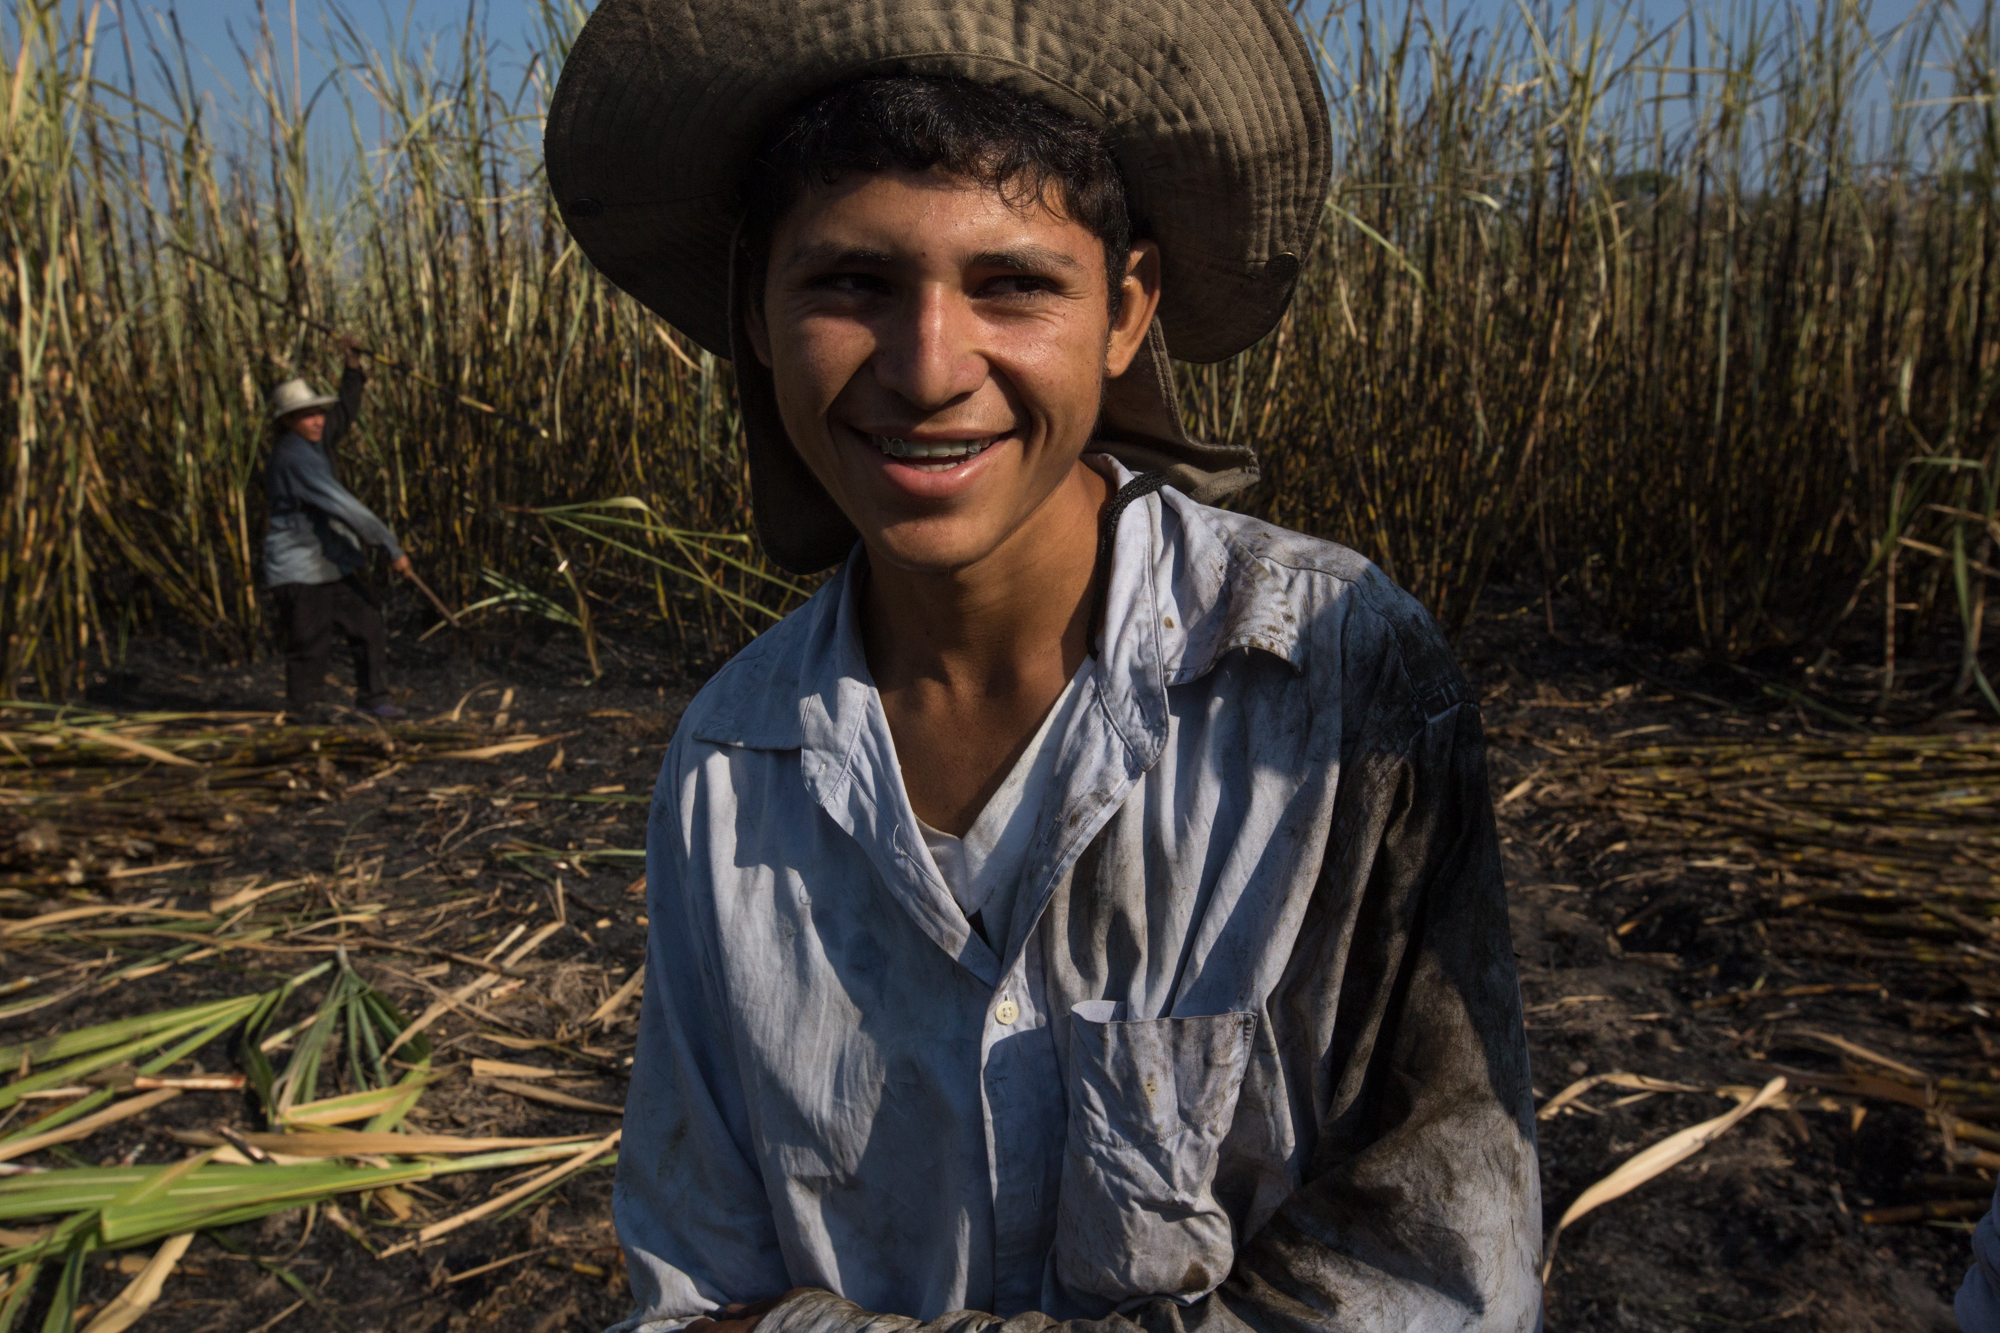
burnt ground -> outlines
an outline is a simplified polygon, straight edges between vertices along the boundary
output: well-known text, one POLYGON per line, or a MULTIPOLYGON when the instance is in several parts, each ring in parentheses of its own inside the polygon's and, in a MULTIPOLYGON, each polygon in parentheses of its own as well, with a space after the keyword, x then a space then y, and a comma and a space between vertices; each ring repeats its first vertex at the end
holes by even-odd
MULTIPOLYGON (((1990 949, 1964 970, 1854 956, 1888 951, 1792 918, 1766 878, 1723 852, 1654 858, 1625 851, 1625 829, 1570 800, 1543 801, 1528 778, 1562 769, 1592 747, 1823 734, 1827 718, 1796 706, 1777 711, 1733 674, 1692 671, 1686 659, 1658 661, 1560 618, 1552 638, 1541 599, 1498 594, 1460 644, 1461 658, 1482 694, 1539 1104, 1576 1079, 1620 1070, 1700 1086, 1759 1085, 1782 1073, 1801 1091, 1882 1068, 1847 1056, 1816 1034, 1829 1034, 1937 1079, 1965 1079, 1991 1104, 2000 1075, 1992 1012, 2000 981, 1990 949)), ((1754 1114, 1694 1158, 1582 1218, 1563 1234, 1545 1297, 1550 1330, 1747 1328, 1848 1333, 1928 1333, 1958 1328, 1949 1306, 1969 1262, 1970 1217, 1993 1193, 1993 1172, 1945 1165, 1940 1137, 1921 1108, 1850 1098, 1847 1103, 1754 1114), (1947 1200, 1960 1217, 1895 1225, 1870 1224, 1867 1211, 1947 1200)), ((1638 1150, 1735 1104, 1710 1095, 1665 1094, 1614 1107, 1623 1090, 1604 1087, 1585 1096, 1593 1106, 1539 1122, 1545 1223, 1551 1229, 1571 1200, 1638 1150)), ((1899 721, 1912 730, 1962 730, 1975 718, 1956 701, 1917 709, 1899 721)))
MULTIPOLYGON (((454 655, 445 636, 394 644, 399 699, 419 717, 446 712, 476 689, 460 716, 498 734, 561 738, 489 761, 432 761, 326 780, 205 839, 152 852, 198 863, 178 871, 13 894, 0 915, 21 917, 71 898, 192 902, 260 875, 329 905, 386 904, 381 916, 335 927, 359 970, 410 1013, 477 974, 448 960, 369 948, 370 939, 417 939, 446 954, 483 955, 516 925, 569 921, 525 966, 531 983, 433 1027, 445 1079, 423 1097, 413 1128, 466 1135, 604 1134, 616 1119, 529 1100, 470 1073, 473 1058, 525 1062, 564 1073, 552 1086, 585 1101, 619 1105, 634 1034, 631 1005, 602 1025, 586 1017, 641 963, 646 927, 633 852, 644 845, 645 800, 688 687, 628 652, 594 685, 566 636, 454 655)), ((1551 631, 1540 602, 1498 591, 1460 649, 1484 699, 1539 1102, 1582 1076, 1624 1071, 1699 1086, 1758 1084, 1780 1071, 1856 1072, 1853 1060, 1805 1033, 1830 1033, 1931 1075, 2000 1082, 1990 1011, 1992 975, 1854 960, 1783 917, 1745 869, 1711 857, 1648 862, 1620 850, 1619 827, 1573 802, 1543 798, 1540 777, 1590 746, 1667 738, 1811 732, 1823 719, 1793 708, 1780 713, 1678 661, 1647 658, 1564 619, 1551 631), (1871 989, 1758 1001, 1755 995, 1815 985, 1871 989)), ((1578 1221, 1564 1234, 1546 1297, 1549 1329, 1951 1330, 1949 1300, 1966 1266, 1969 1219, 1871 1225, 1867 1209, 1991 1192, 1991 1175, 1944 1165, 1940 1138, 1922 1109, 1877 1101, 1756 1113, 1696 1157, 1578 1221)), ((469 1226, 425 1249, 378 1261, 325 1217, 290 1212, 197 1239, 147 1322, 162 1333, 485 1328, 542 1332, 600 1328, 625 1312, 624 1273, 609 1219, 610 1171, 576 1174, 527 1211, 469 1226)), ((1636 1150, 1734 1105, 1707 1092, 1661 1094, 1614 1106, 1621 1090, 1602 1088, 1539 1126, 1546 1222, 1636 1150)), ((0 1043, 265 986, 322 957, 223 954, 0 1025, 0 1043)), ((128 670, 100 684, 93 701, 118 709, 276 709, 281 697, 277 662, 215 667, 160 639, 134 648, 128 670)), ((254 1121, 242 1096, 193 1093, 74 1145, 71 1162, 169 1162, 187 1151, 167 1131, 254 1121)), ((486 1197, 495 1178, 460 1174, 345 1210, 372 1249, 486 1197)), ((114 1254, 88 1269, 80 1299, 95 1306, 130 1281, 114 1254)), ((32 948, 0 955, 7 970, 36 970, 32 948)), ((194 1059, 211 1072, 233 1067, 220 1044, 194 1059)))

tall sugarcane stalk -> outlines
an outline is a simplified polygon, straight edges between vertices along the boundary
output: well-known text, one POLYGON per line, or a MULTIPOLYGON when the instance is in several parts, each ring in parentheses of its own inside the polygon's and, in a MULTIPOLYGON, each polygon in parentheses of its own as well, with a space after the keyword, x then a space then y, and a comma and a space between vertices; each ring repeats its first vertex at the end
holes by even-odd
MULTIPOLYGON (((1846 616, 1871 615, 1901 659, 1932 628, 1951 634, 1957 662, 1942 688, 1989 695, 1981 654, 2000 468, 1990 369, 2000 350, 2000 120, 1993 2, 1924 0, 1892 18, 1854 0, 1813 7, 1743 6, 1726 23, 1654 22, 1645 8, 1509 10, 1479 31, 1369 3, 1299 10, 1333 93, 1337 174, 1294 307, 1268 339, 1226 363, 1180 370, 1193 432, 1260 448, 1266 482, 1239 502, 1279 522, 1352 543, 1418 594, 1452 630, 1472 616, 1494 572, 1578 595, 1605 626, 1728 659, 1783 646, 1810 661, 1846 616), (1922 488, 1895 485, 1914 459, 1927 460, 1922 488)), ((158 70, 156 97, 102 47, 90 4, 19 0, 0 70, 0 285, 11 404, 0 442, 0 692, 72 693, 137 628, 177 625, 217 654, 257 651, 262 395, 275 379, 333 370, 317 328, 349 329, 444 391, 390 376, 375 384, 342 464, 345 479, 416 545, 445 603, 463 606, 481 586, 522 590, 492 609, 589 621, 594 649, 610 612, 651 613, 660 645, 704 666, 797 603, 755 548, 727 542, 753 528, 730 369, 605 284, 571 244, 538 178, 540 113, 585 7, 539 0, 524 76, 503 81, 475 20, 431 54, 373 40, 335 14, 322 44, 337 70, 315 104, 292 87, 270 30, 252 42, 234 136, 246 168, 229 170, 184 49, 139 43, 132 64, 158 70), (594 520, 586 551, 531 512, 634 496, 661 529, 641 534, 594 520), (344 180, 319 153, 328 127, 351 138, 344 180), (549 432, 525 442, 500 414, 549 432)))

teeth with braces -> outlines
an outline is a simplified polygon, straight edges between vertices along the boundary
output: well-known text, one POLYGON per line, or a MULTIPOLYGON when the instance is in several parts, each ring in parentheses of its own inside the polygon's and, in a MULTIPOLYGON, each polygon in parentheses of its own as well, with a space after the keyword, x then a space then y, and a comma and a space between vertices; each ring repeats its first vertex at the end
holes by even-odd
POLYGON ((941 470, 980 453, 993 444, 998 437, 989 437, 983 440, 934 442, 921 442, 871 435, 871 439, 878 449, 886 455, 915 463, 926 470, 941 470))

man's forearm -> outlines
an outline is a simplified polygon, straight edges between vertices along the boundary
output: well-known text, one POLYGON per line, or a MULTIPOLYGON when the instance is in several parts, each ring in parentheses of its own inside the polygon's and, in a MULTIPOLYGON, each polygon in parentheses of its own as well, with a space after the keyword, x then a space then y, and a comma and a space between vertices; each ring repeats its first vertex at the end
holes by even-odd
POLYGON ((366 374, 357 367, 351 366, 344 370, 337 391, 338 402, 328 416, 322 435, 323 446, 330 450, 344 435, 358 417, 366 382, 366 374))
POLYGON ((972 1333, 987 1333, 1005 1326, 1006 1333, 1040 1333, 1057 1322, 1041 1314, 1027 1314, 1008 1320, 979 1311, 955 1311, 928 1322, 908 1317, 870 1312, 834 1293, 816 1289, 797 1292, 783 1300, 760 1320, 757 1333, 972 1333))
MULTIPOLYGON (((872 1312, 829 1292, 814 1289, 790 1294, 760 1320, 755 1333, 1085 1333, 1224 1333, 1248 1333, 1251 1328, 1213 1292, 1186 1306, 1165 1298, 1147 1301, 1131 1310, 1097 1319, 1061 1320, 1039 1312, 1026 1312, 1009 1317, 973 1310, 952 1311, 928 1321, 902 1316, 872 1312)), ((1277 1320, 1266 1327, 1284 1327, 1289 1321, 1277 1320)))

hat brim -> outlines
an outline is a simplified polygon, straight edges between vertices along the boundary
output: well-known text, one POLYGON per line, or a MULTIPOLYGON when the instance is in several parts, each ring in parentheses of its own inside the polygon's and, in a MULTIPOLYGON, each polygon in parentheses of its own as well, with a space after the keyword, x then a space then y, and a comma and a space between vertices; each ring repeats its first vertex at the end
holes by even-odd
POLYGON ((1037 97, 1101 127, 1111 139, 1136 220, 1162 252, 1161 326, 1172 356, 1210 362, 1236 354, 1267 332, 1284 311, 1320 217, 1331 169, 1330 120, 1303 34, 1280 0, 1066 0, 785 0, 602 0, 573 46, 552 102, 544 140, 548 179, 572 236, 604 275, 717 355, 731 355, 729 289, 733 241, 752 158, 779 117, 808 96, 864 73, 912 73, 969 77, 1037 97))
POLYGON ((275 421, 294 413, 332 406, 339 401, 338 396, 328 395, 316 395, 301 401, 286 405, 272 407, 270 414, 270 420, 275 421))

